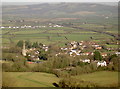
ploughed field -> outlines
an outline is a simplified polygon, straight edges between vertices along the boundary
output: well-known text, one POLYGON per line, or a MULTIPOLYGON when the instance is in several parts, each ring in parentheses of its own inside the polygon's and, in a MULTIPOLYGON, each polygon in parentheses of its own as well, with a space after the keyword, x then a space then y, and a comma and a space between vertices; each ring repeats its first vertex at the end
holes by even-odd
MULTIPOLYGON (((61 78, 56 77, 54 74, 45 73, 41 72, 3 72, 3 85, 5 85, 11 87, 54 87, 53 84, 54 83, 58 83, 61 78)), ((114 87, 118 86, 118 72, 104 71, 99 71, 97 72, 86 74, 75 76, 71 76, 74 78, 82 80, 91 82, 97 84, 102 87, 114 87)))

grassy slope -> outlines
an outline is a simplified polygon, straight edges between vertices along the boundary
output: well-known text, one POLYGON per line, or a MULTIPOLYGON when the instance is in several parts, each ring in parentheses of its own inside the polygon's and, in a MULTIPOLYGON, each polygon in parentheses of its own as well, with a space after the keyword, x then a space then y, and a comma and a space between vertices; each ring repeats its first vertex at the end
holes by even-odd
POLYGON ((73 78, 77 78, 78 80, 78 78, 83 80, 92 82, 97 84, 101 86, 114 86, 118 85, 118 72, 102 71, 98 72, 96 72, 88 74, 78 75, 80 76, 76 76, 73 78))
POLYGON ((7 81, 7 84, 9 80, 9 86, 16 87, 55 87, 51 84, 53 83, 56 82, 58 82, 59 79, 54 75, 52 74, 36 72, 3 72, 3 81, 7 81), (15 83, 10 83, 13 82, 15 83))
MULTIPOLYGON (((46 73, 38 72, 3 72, 3 81, 6 81, 6 83, 8 86, 17 87, 55 87, 52 84, 52 83, 59 82, 60 79, 55 76, 56 75, 46 73)), ((89 73, 91 74, 86 74, 75 76, 72 77, 75 78, 82 80, 81 79, 83 80, 92 82, 99 85, 100 86, 105 87, 109 86, 107 87, 114 87, 118 85, 118 72, 102 71, 98 71, 100 72, 89 73)))

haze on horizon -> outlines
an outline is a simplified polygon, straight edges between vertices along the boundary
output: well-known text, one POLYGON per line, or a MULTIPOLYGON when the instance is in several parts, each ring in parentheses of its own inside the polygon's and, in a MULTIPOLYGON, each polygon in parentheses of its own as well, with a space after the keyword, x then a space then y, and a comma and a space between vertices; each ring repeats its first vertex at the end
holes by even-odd
POLYGON ((59 3, 94 3, 106 5, 113 6, 118 6, 118 2, 2 2, 2 5, 33 5, 37 4, 50 3, 56 4, 59 3))

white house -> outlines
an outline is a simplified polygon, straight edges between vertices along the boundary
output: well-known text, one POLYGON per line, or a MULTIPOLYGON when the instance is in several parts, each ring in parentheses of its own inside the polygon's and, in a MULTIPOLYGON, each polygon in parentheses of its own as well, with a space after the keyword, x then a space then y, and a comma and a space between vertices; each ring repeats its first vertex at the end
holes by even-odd
POLYGON ((89 63, 90 63, 90 59, 84 59, 86 60, 82 60, 82 62, 89 63))
POLYGON ((115 53, 117 56, 120 55, 120 52, 115 52, 115 53))
POLYGON ((97 62, 97 67, 99 66, 103 67, 101 66, 107 66, 107 65, 106 61, 99 61, 101 62, 97 62))
POLYGON ((4 27, 0 27, 1 28, 6 28, 4 27))

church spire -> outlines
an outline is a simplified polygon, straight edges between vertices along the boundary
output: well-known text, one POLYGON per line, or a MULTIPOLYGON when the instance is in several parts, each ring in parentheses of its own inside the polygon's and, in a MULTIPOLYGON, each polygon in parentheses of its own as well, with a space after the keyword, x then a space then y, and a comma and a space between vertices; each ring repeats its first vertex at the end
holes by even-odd
POLYGON ((26 55, 27 50, 25 48, 25 41, 23 41, 23 45, 22 54, 23 56, 27 56, 26 55))
POLYGON ((23 48, 25 51, 25 41, 23 41, 23 48))

